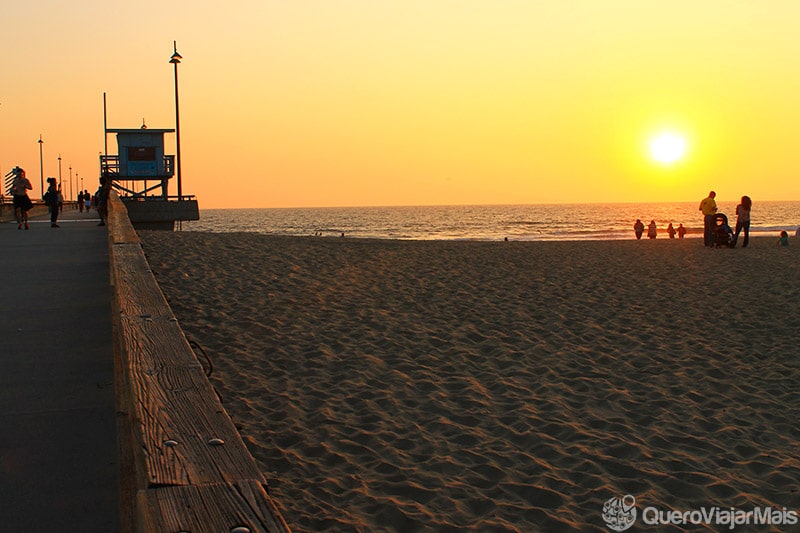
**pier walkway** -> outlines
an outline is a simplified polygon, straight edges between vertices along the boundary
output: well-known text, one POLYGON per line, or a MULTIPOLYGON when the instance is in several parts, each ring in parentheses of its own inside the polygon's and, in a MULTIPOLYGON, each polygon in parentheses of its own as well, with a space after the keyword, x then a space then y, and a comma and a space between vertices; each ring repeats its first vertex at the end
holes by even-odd
POLYGON ((0 222, 0 365, 0 531, 82 532, 110 532, 119 530, 119 467, 115 405, 108 239, 106 228, 97 226, 96 212, 86 213, 65 209, 57 228, 51 228, 46 214, 30 221, 30 230, 18 230, 15 222, 0 222))

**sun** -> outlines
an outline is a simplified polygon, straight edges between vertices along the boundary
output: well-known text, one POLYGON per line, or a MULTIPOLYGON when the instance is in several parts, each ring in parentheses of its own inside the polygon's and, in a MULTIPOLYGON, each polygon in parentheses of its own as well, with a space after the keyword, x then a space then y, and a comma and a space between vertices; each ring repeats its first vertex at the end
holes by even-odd
POLYGON ((673 164, 681 160, 685 156, 687 148, 687 143, 685 137, 676 133, 668 132, 663 132, 654 137, 650 142, 649 147, 651 157, 656 161, 662 164, 667 165, 673 164))

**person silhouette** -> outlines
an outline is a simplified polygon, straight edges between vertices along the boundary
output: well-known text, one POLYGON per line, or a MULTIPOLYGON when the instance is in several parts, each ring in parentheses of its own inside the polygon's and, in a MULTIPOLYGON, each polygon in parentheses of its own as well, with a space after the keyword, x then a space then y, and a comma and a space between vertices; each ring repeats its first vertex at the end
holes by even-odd
POLYGON ((647 237, 651 239, 655 239, 657 235, 657 229, 656 224, 654 220, 651 220, 651 221, 648 226, 648 230, 647 237))
POLYGON ((32 190, 32 186, 30 182, 27 178, 24 169, 16 166, 12 171, 14 176, 11 188, 16 219, 18 223, 18 229, 22 229, 24 224, 25 231, 29 229, 28 218, 28 211, 34 206, 27 194, 27 190, 32 190))
POLYGON ((715 199, 716 194, 713 190, 709 192, 709 196, 702 200, 698 209, 704 214, 704 245, 709 247, 714 245, 713 235, 715 230, 714 225, 714 216, 717 211, 717 207, 715 199))
POLYGON ((752 200, 747 196, 742 196, 740 204, 736 206, 736 211, 737 219, 735 229, 735 233, 733 241, 733 245, 735 248, 740 232, 744 231, 744 237, 742 245, 743 248, 748 246, 749 241, 750 219, 750 213, 752 205, 752 200))
POLYGON ((635 234, 637 240, 640 240, 643 234, 645 227, 641 220, 637 219, 633 227, 635 234))
POLYGON ((50 214, 51 228, 57 228, 61 227, 57 224, 57 220, 59 213, 59 200, 58 202, 59 192, 56 183, 56 179, 53 177, 47 177, 48 188, 43 198, 49 210, 50 214))

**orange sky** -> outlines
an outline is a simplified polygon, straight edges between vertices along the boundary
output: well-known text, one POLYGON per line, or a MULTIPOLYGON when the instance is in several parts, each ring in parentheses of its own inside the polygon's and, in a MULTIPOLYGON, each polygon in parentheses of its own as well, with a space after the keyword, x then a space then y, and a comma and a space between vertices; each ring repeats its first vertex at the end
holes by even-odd
MULTIPOLYGON (((382 205, 473 204, 699 200, 713 187, 721 201, 734 201, 745 193, 756 201, 800 199, 798 143, 800 136, 800 43, 795 37, 800 3, 786 0, 557 1, 437 0, 236 1, 110 2, 91 4, 44 0, 4 7, 0 62, 0 172, 21 165, 39 190, 39 134, 43 139, 44 176, 58 176, 58 154, 62 156, 62 180, 69 181, 69 166, 90 191, 96 188, 103 133, 102 94, 107 92, 110 128, 175 127, 173 69, 168 62, 175 39, 184 62, 179 66, 183 191, 198 196, 201 208, 382 205), (687 158, 669 167, 657 163, 646 153, 649 139, 666 128, 687 136, 687 158)), ((174 153, 175 135, 167 135, 168 153, 174 153)), ((115 138, 109 135, 110 151, 116 153, 115 138)))

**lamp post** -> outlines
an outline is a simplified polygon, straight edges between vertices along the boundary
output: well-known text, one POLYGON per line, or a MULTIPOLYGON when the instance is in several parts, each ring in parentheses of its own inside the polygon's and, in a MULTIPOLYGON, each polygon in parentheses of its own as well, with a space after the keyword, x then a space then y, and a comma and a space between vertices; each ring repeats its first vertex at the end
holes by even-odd
POLYGON ((74 200, 75 198, 73 195, 72 175, 72 168, 70 164, 69 169, 69 177, 70 175, 69 182, 69 190, 70 198, 74 200))
MULTIPOLYGON (((84 190, 83 179, 84 178, 80 178, 81 188, 81 190, 84 190)), ((76 184, 78 179, 79 174, 80 173, 76 172, 76 184)))
POLYGON ((179 109, 178 82, 178 65, 182 57, 177 51, 176 41, 174 41, 174 52, 171 57, 169 62, 174 65, 174 78, 175 100, 176 126, 176 153, 177 175, 177 186, 178 200, 182 201, 182 183, 181 174, 182 170, 180 144, 180 132, 179 109))
MULTIPOLYGON (((58 159, 58 189, 59 193, 63 194, 62 189, 62 171, 61 173, 62 168, 61 163, 62 159, 59 152, 58 159)), ((57 201, 57 208, 61 213, 63 209, 63 202, 59 205, 57 201)), ((63 195, 62 198, 63 201, 63 195)))
POLYGON ((40 157, 40 183, 41 193, 44 197, 44 189, 43 182, 44 184, 43 175, 43 164, 42 149, 43 141, 40 133, 40 137, 38 141, 39 145, 40 157))

